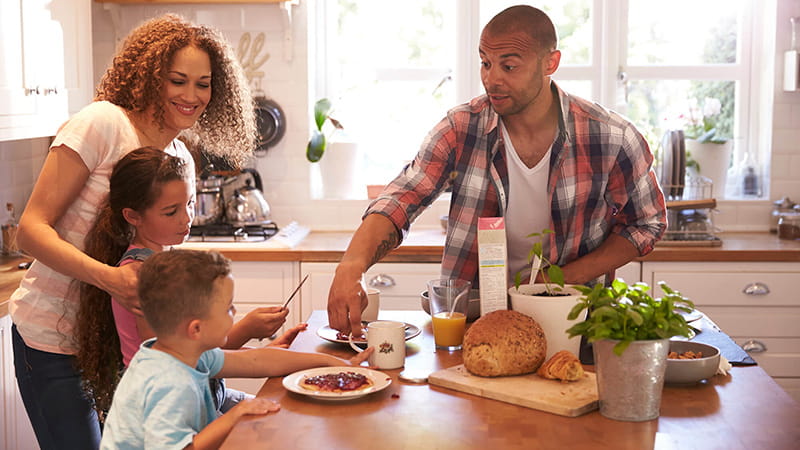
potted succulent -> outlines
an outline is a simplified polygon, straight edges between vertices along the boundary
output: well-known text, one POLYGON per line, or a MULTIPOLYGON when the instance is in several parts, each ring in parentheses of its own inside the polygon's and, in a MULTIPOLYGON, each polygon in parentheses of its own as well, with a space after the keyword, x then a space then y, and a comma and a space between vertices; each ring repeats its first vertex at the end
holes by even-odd
POLYGON ((316 163, 320 181, 319 189, 315 195, 321 197, 339 199, 352 198, 357 195, 358 183, 358 165, 362 155, 357 144, 343 139, 334 142, 331 139, 336 132, 344 129, 341 123, 331 116, 332 104, 328 98, 322 98, 314 104, 314 122, 315 126, 312 130, 311 136, 306 149, 306 157, 309 162, 316 163), (326 137, 326 128, 330 130, 326 137), (330 123, 331 126, 326 127, 326 123, 330 123))
POLYGON ((532 263, 530 278, 530 284, 521 284, 523 270, 515 274, 514 287, 509 288, 508 293, 511 299, 511 309, 533 317, 542 327, 547 340, 547 359, 560 350, 567 350, 578 356, 580 347, 580 339, 570 337, 565 330, 583 318, 577 316, 572 320, 567 319, 568 313, 572 310, 582 293, 572 285, 565 285, 563 271, 558 265, 552 263, 544 256, 543 251, 542 239, 554 231, 547 229, 526 236, 537 238, 528 255, 528 263, 532 263), (542 275, 543 283, 534 283, 538 274, 542 275))
POLYGON ((616 279, 607 287, 598 284, 593 288, 579 286, 575 288, 583 293, 567 317, 573 320, 589 310, 589 317, 566 330, 570 336, 584 336, 592 344, 600 403, 600 413, 608 418, 627 421, 645 421, 658 417, 670 338, 676 336, 690 337, 691 331, 681 312, 691 312, 695 308, 692 302, 662 282, 658 283, 665 296, 654 299, 648 292, 650 288, 644 283, 626 284, 622 279, 616 279))

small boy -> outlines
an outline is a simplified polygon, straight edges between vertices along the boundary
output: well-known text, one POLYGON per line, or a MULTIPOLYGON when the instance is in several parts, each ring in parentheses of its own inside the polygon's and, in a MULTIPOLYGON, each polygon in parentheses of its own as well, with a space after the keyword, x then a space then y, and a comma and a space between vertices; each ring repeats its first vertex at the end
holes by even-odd
POLYGON ((172 250, 157 253, 144 262, 139 273, 139 295, 144 316, 157 336, 142 343, 118 385, 104 428, 101 444, 102 449, 181 448, 218 448, 241 417, 247 415, 261 415, 281 409, 278 403, 262 398, 244 400, 218 418, 208 381, 210 377, 258 377, 281 376, 300 370, 322 366, 345 366, 358 365, 368 357, 372 349, 359 353, 349 361, 320 353, 303 353, 272 347, 227 352, 220 349, 225 343, 234 318, 233 293, 234 285, 229 261, 218 253, 192 250, 172 250))

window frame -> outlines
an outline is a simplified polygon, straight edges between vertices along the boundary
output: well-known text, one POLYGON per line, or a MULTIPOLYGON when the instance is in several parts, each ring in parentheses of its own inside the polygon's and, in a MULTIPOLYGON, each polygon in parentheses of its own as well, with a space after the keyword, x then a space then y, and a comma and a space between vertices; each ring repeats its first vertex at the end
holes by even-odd
MULTIPOLYGON (((624 86, 618 79, 623 72, 629 81, 664 80, 685 80, 690 73, 691 79, 701 81, 730 80, 735 81, 737 102, 734 120, 738 135, 734 137, 734 161, 741 161, 748 149, 757 149, 750 154, 756 159, 762 178, 760 199, 769 198, 769 171, 771 152, 771 98, 774 57, 770 48, 774 46, 774 36, 765 33, 769 19, 775 20, 776 0, 745 0, 739 21, 740 28, 737 62, 732 64, 685 66, 668 65, 656 66, 640 66, 626 64, 629 0, 591 0, 593 36, 591 59, 588 65, 562 65, 554 75, 554 79, 588 81, 592 88, 592 100, 625 115, 625 105, 616 100, 624 96, 624 86), (755 36, 764 36, 759 41, 755 36)), ((480 20, 480 0, 458 0, 456 31, 459 48, 452 74, 455 85, 456 104, 465 102, 482 93, 479 70, 480 60, 477 50, 481 27, 480 20)), ((329 54, 327 47, 332 31, 327 1, 317 1, 315 11, 315 54, 312 60, 316 62, 316 74, 325 74, 328 70, 329 54)), ((325 75, 314 77, 312 98, 333 97, 337 95, 336 86, 325 75)))

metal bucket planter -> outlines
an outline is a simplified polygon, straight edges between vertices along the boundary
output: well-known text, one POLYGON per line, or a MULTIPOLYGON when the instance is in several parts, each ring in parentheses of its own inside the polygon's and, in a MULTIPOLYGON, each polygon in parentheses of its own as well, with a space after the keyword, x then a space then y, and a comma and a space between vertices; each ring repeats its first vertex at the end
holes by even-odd
POLYGON ((602 340, 593 342, 593 350, 599 397, 600 412, 603 416, 614 420, 639 422, 655 419, 659 414, 669 343, 669 339, 633 341, 620 357, 613 353, 613 347, 620 341, 614 340, 602 340))

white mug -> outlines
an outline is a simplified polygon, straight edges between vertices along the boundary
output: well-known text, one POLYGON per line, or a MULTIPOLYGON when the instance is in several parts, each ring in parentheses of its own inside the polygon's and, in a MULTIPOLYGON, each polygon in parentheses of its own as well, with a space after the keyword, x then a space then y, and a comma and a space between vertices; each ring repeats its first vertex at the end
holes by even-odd
MULTIPOLYGON (((394 369, 403 367, 406 354, 405 341, 405 323, 393 321, 375 321, 368 324, 366 329, 367 343, 367 347, 374 347, 374 351, 370 356, 368 362, 370 366, 376 367, 382 369, 394 369)), ((350 346, 358 352, 364 351, 354 344, 352 332, 349 338, 350 346)))
POLYGON ((378 320, 378 314, 380 306, 380 292, 378 289, 371 288, 367 289, 368 304, 366 308, 361 314, 362 321, 367 322, 372 322, 378 320))

